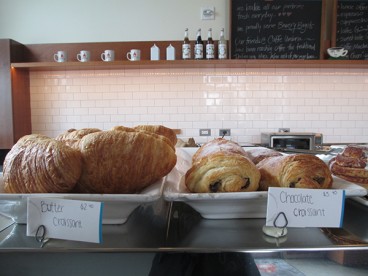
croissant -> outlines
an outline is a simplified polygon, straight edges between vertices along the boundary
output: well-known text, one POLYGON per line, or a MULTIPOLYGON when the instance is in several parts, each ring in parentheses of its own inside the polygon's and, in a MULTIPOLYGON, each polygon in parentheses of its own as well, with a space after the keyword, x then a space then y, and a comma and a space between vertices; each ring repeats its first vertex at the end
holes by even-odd
POLYGON ((271 149, 265 148, 250 148, 245 150, 246 153, 248 158, 255 164, 257 164, 264 159, 271 157, 277 156, 281 156, 283 155, 279 152, 271 149))
POLYGON ((71 148, 63 143, 42 135, 32 134, 23 137, 15 144, 7 155, 4 161, 3 173, 4 181, 4 191, 10 193, 60 193, 69 192, 74 188, 81 173, 81 155, 79 151, 71 148))
POLYGON ((79 149, 79 143, 82 138, 87 135, 91 133, 98 132, 102 130, 95 128, 84 128, 78 130, 74 129, 70 129, 66 131, 66 132, 55 137, 55 140, 61 141, 68 145, 69 146, 76 149, 79 149))
POLYGON ((279 187, 302 188, 316 188, 327 189, 332 187, 333 180, 328 166, 320 159, 314 155, 302 154, 294 154, 290 155, 286 155, 267 158, 258 163, 257 166, 261 174, 260 186, 260 190, 267 191, 269 187, 279 187))
POLYGON ((212 154, 216 152, 229 152, 242 155, 247 157, 247 155, 243 148, 240 145, 233 141, 222 138, 217 138, 215 139, 210 141, 201 146, 192 157, 192 162, 194 163, 198 161, 202 158, 212 154))
POLYGON ((185 179, 185 184, 190 192, 201 193, 232 192, 240 192, 257 191, 260 178, 260 173, 256 167, 248 158, 244 156, 244 150, 236 143, 225 139, 219 138, 205 144, 193 155, 192 162, 192 167, 186 172, 185 179))
POLYGON ((176 163, 176 156, 174 148, 166 137, 142 131, 117 131, 111 130, 92 133, 82 138, 80 144, 80 149, 82 156, 82 173, 77 185, 76 190, 83 193, 137 193, 148 186, 152 184, 170 172, 176 163))
POLYGON ((175 146, 177 142, 177 137, 175 132, 170 128, 160 125, 137 125, 139 126, 135 126, 134 129, 139 130, 143 130, 155 133, 159 135, 162 135, 169 139, 173 146, 174 145, 175 146))

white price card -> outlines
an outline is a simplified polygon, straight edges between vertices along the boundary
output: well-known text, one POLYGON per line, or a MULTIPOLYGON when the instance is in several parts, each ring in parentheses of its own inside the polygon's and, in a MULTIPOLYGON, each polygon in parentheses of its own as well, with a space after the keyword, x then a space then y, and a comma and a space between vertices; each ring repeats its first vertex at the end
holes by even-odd
POLYGON ((337 228, 342 227, 344 210, 345 196, 345 191, 343 190, 314 189, 284 188, 279 188, 271 187, 268 191, 267 211, 266 220, 266 226, 287 227, 335 227, 337 228))
POLYGON ((69 200, 56 198, 32 198, 30 196, 27 200, 27 236, 36 236, 41 225, 43 227, 45 238, 52 238, 87 242, 100 243, 102 242, 102 217, 103 203, 90 201, 69 200))

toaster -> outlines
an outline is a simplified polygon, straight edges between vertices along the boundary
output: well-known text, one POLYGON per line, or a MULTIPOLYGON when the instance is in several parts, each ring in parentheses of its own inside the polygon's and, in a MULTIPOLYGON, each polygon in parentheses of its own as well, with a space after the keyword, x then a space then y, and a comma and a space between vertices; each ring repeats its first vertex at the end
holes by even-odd
POLYGON ((312 150, 321 149, 323 146, 323 135, 320 133, 296 132, 271 132, 267 133, 261 133, 261 145, 266 147, 280 149, 293 149, 312 150))

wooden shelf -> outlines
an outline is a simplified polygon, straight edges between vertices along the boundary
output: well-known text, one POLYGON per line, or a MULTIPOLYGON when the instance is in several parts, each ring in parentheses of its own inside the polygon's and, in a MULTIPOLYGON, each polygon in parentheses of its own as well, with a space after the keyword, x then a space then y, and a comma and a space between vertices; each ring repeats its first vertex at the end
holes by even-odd
POLYGON ((105 62, 101 61, 79 62, 75 62, 75 61, 62 63, 52 62, 35 62, 11 63, 11 67, 17 69, 22 69, 31 71, 80 70, 101 70, 124 69, 157 69, 180 68, 346 68, 361 68, 368 69, 368 60, 179 60, 169 61, 163 60, 157 61, 144 60, 140 61, 123 61, 105 62))

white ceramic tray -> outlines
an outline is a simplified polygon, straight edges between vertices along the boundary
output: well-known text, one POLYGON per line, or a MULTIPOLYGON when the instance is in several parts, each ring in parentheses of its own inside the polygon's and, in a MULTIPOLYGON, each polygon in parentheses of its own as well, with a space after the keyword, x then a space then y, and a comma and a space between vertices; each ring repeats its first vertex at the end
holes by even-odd
MULTIPOLYGON (((177 165, 170 173, 166 179, 163 195, 165 200, 170 201, 180 201, 185 202, 201 214, 203 218, 214 219, 254 218, 265 218, 267 205, 267 191, 236 193, 190 193, 187 189, 184 183, 185 174, 191 165, 191 158, 197 148, 178 148, 176 152, 178 157, 177 165)), ((333 189, 344 189, 346 197, 366 196, 367 190, 358 185, 349 182, 337 177, 333 176, 334 180, 333 189)))
POLYGON ((164 178, 160 180, 148 187, 139 194, 55 194, 57 193, 49 194, 9 194, 3 192, 3 174, 0 172, 0 213, 13 219, 17 223, 26 224, 27 220, 27 197, 36 197, 59 198, 76 200, 95 201, 102 202, 104 203, 103 214, 103 224, 122 224, 126 222, 129 216, 138 206, 156 201, 161 197, 163 188, 164 178))

